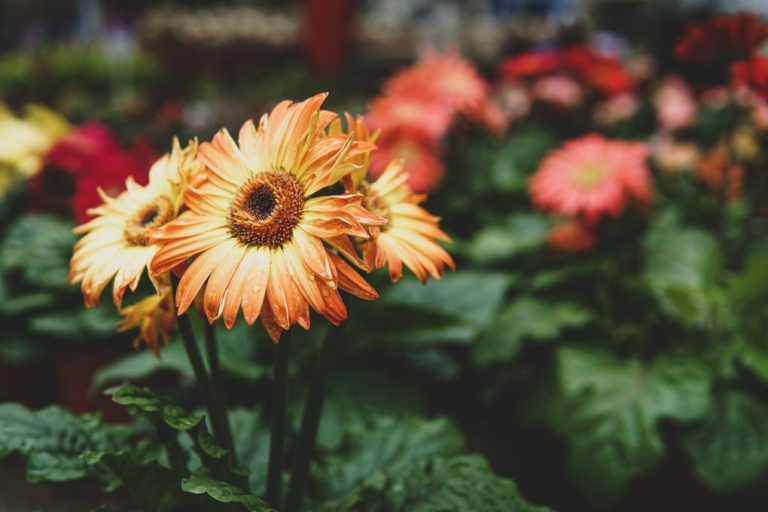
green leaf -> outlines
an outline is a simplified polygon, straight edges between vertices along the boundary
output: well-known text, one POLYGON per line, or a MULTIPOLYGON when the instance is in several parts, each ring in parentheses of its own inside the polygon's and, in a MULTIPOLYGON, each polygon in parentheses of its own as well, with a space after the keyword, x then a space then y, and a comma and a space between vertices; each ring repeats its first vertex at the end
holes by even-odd
POLYGON ((731 303, 742 328, 749 341, 755 343, 767 344, 768 320, 768 254, 759 253, 750 257, 743 273, 734 277, 730 282, 731 303))
POLYGON ((57 311, 45 313, 40 313, 31 318, 28 325, 31 332, 48 335, 69 340, 81 340, 96 337, 103 337, 114 336, 118 319, 117 311, 110 303, 106 302, 94 308, 79 308, 76 312, 66 311, 57 311))
POLYGON ((663 311, 672 317, 688 325, 705 325, 713 320, 715 309, 712 298, 714 279, 720 266, 721 256, 717 243, 712 236, 702 230, 671 227, 660 221, 649 233, 645 241, 645 256, 646 260, 645 277, 650 288, 656 297, 663 311))
POLYGON ((528 176, 535 171, 540 161, 551 148, 557 144, 552 132, 538 129, 527 129, 518 132, 508 139, 494 155, 490 164, 490 182, 494 190, 501 192, 522 192, 526 190, 528 176))
POLYGON ((515 357, 527 339, 538 340, 548 340, 557 338, 567 329, 583 326, 592 320, 592 315, 589 310, 573 303, 546 301, 529 297, 521 297, 508 305, 488 329, 475 348, 474 356, 479 365, 485 365, 506 361, 515 357))
POLYGON ((117 403, 159 418, 167 425, 175 430, 186 431, 198 426, 204 417, 192 414, 160 397, 147 388, 140 388, 128 383, 125 383, 117 387, 109 389, 105 393, 112 396, 113 401, 117 403))
POLYGON ((439 457, 421 457, 379 473, 370 478, 357 488, 345 499, 324 505, 323 510, 337 512, 364 510, 368 512, 446 512, 451 511, 474 512, 546 512, 550 509, 531 505, 522 498, 514 482, 494 475, 483 458, 475 455, 449 458, 439 457))
POLYGON ((697 419, 707 410, 710 398, 710 377, 703 366, 690 358, 660 358, 649 365, 635 359, 619 360, 604 352, 579 348, 562 347, 558 352, 560 384, 564 402, 559 415, 551 419, 553 427, 569 438, 571 448, 570 459, 571 472, 590 498, 597 503, 605 504, 614 500, 631 479, 653 468, 663 456, 664 447, 656 422, 663 418, 685 421, 697 419))
POLYGON ((262 417, 260 410, 238 408, 230 411, 229 416, 234 442, 238 456, 239 463, 250 471, 249 483, 252 490, 257 493, 265 491, 268 460, 268 454, 270 435, 269 425, 262 417))
POLYGON ((54 481, 63 481, 74 480, 92 476, 91 468, 79 456, 86 451, 102 451, 119 449, 130 435, 127 428, 105 426, 98 416, 92 415, 77 417, 58 407, 49 407, 36 412, 30 410, 19 404, 7 403, 0 405, 0 458, 16 451, 27 460, 27 478, 31 481, 49 480, 54 481))
POLYGON ((745 394, 734 391, 727 391, 716 400, 711 411, 697 429, 689 433, 684 439, 684 446, 692 461, 696 472, 700 478, 712 488, 720 492, 731 491, 757 480, 765 471, 768 464, 768 407, 745 394))
POLYGON ((318 459, 313 469, 316 484, 324 497, 331 498, 338 497, 348 493, 359 483, 380 471, 392 470, 413 459, 433 455, 452 455, 459 452, 463 444, 462 438, 455 426, 446 419, 427 420, 413 417, 395 417, 375 415, 357 417, 357 421, 350 422, 340 444, 332 454, 318 459))
POLYGON ((521 253, 541 247, 545 242, 551 222, 548 217, 531 213, 521 213, 509 217, 503 224, 489 226, 479 231, 473 239, 468 243, 467 252, 470 259, 480 264, 486 264, 508 259, 521 253))
POLYGON ((76 238, 71 232, 73 225, 50 215, 29 215, 20 218, 10 226, 0 250, 0 267, 5 270, 20 270, 27 283, 49 289, 66 288, 69 269, 69 261, 76 238))
POLYGON ((242 505, 244 509, 250 512, 268 512, 273 511, 261 499, 229 483, 214 479, 209 475, 202 471, 198 471, 182 481, 182 491, 193 494, 204 494, 221 503, 232 503, 242 505))
POLYGON ((193 373, 182 344, 178 339, 163 348, 159 357, 149 350, 140 350, 136 352, 122 357, 98 370, 94 376, 92 385, 94 389, 100 389, 110 382, 129 380, 133 381, 147 378, 158 371, 172 371, 191 376, 193 373))
POLYGON ((158 512, 169 512, 176 509, 184 500, 178 476, 171 470, 162 466, 156 460, 139 460, 131 453, 125 450, 113 452, 87 452, 83 454, 82 460, 91 466, 104 468, 112 475, 111 484, 112 488, 123 486, 137 505, 143 510, 158 512))
POLYGON ((381 300, 387 304, 398 304, 442 314, 460 320, 470 326, 483 327, 490 322, 511 283, 511 277, 503 273, 472 271, 463 271, 446 275, 440 280, 432 280, 424 285, 414 279, 406 280, 391 288, 381 300))

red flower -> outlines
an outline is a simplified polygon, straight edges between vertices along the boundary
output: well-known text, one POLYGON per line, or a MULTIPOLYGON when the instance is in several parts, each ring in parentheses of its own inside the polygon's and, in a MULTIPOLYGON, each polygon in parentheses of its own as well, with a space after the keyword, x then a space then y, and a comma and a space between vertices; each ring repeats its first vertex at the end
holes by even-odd
POLYGON ((137 139, 130 150, 123 149, 112 132, 106 127, 97 123, 89 123, 74 130, 52 147, 46 155, 43 170, 30 181, 33 208, 61 213, 74 213, 77 221, 82 223, 88 220, 87 210, 103 202, 98 192, 98 187, 113 197, 123 190, 126 177, 132 176, 139 183, 146 183, 149 167, 156 157, 148 142, 142 138, 137 139))
POLYGON ((445 173, 444 165, 437 155, 437 149, 433 144, 411 137, 385 137, 377 141, 378 149, 371 154, 370 173, 372 179, 378 178, 384 171, 393 159, 405 159, 404 171, 408 173, 408 183, 414 192, 422 193, 431 191, 439 184, 445 173))
POLYGON ((734 83, 738 86, 748 87, 764 99, 768 99, 768 58, 762 56, 754 55, 748 60, 736 62, 732 66, 732 71, 734 83))
POLYGON ((369 105, 367 120, 372 130, 381 129, 383 136, 405 135, 425 138, 436 141, 446 133, 450 126, 452 119, 452 112, 433 97, 422 92, 421 94, 414 93, 406 94, 392 94, 383 96, 373 100, 369 105))
POLYGON ((760 17, 752 13, 743 12, 731 14, 722 14, 706 21, 689 25, 674 49, 675 56, 679 59, 700 63, 707 63, 720 60, 732 60, 746 57, 768 39, 768 26, 760 17))
POLYGON ((602 94, 608 96, 618 95, 630 91, 634 85, 633 77, 622 65, 618 59, 600 54, 589 47, 581 45, 569 48, 563 53, 564 66, 569 69, 582 80, 602 94))
POLYGON ((562 148, 552 152, 544 159, 531 179, 529 187, 533 203, 540 208, 571 216, 581 216, 590 221, 594 221, 605 215, 618 215, 632 198, 646 203, 652 201, 650 173, 646 165, 647 151, 646 144, 614 140, 608 140, 597 134, 591 134, 586 136, 566 142, 562 148))
POLYGON ((512 80, 535 77, 552 72, 559 68, 561 61, 561 54, 556 51, 549 50, 547 51, 530 51, 517 55, 508 58, 503 61, 500 67, 500 74, 503 79, 512 80))
POLYGON ((581 220, 577 219, 569 219, 553 227, 549 232, 547 238, 549 246, 553 249, 565 252, 583 252, 592 248, 596 242, 596 238, 594 228, 581 220))

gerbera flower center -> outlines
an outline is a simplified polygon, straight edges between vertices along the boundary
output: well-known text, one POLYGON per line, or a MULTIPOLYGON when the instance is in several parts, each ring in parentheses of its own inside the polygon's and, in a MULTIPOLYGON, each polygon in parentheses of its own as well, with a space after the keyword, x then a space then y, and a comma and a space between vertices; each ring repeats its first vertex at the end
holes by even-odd
POLYGON ((601 166, 594 164, 589 164, 578 170, 574 175, 574 181, 576 185, 586 188, 595 186, 603 180, 605 176, 605 171, 601 166))
POLYGON ((126 224, 124 234, 125 239, 130 245, 137 246, 145 246, 149 245, 149 236, 153 230, 172 220, 176 216, 172 202, 166 196, 160 196, 155 199, 141 208, 130 218, 126 224))
POLYGON ((291 239, 295 228, 301 220, 304 206, 304 188, 294 175, 284 171, 267 171, 255 175, 242 186, 230 208, 229 217, 229 231, 242 245, 276 248, 280 247, 291 239))

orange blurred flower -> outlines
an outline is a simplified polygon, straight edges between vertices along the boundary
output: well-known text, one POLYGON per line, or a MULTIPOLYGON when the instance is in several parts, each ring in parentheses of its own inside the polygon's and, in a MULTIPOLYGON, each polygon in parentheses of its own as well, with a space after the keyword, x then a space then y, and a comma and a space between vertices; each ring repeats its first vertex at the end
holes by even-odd
POLYGON ((560 223, 550 230, 547 237, 548 243, 551 248, 558 251, 569 252, 584 252, 594 247, 596 240, 594 228, 583 221, 575 218, 571 218, 560 223))
POLYGON ((431 140, 438 140, 447 132, 451 124, 453 116, 452 110, 432 96, 423 92, 382 96, 370 102, 367 120, 373 130, 380 130, 385 135, 399 135, 408 134, 412 136, 427 138, 431 140))
POLYGON ((372 178, 377 178, 383 173, 393 159, 402 159, 408 176, 408 184, 416 192, 422 193, 431 191, 441 182, 445 173, 444 165, 437 155, 438 150, 435 145, 413 137, 384 137, 379 142, 379 148, 372 154, 369 173, 372 178))
POLYGON ((740 198, 742 190, 744 170, 742 166, 732 162, 730 158, 730 153, 725 144, 720 144, 711 151, 703 156, 699 161, 695 171, 697 177, 709 187, 716 191, 723 191, 729 200, 736 200, 740 198))
POLYGON ((139 327, 138 335, 134 340, 134 347, 143 341, 146 346, 158 354, 160 345, 168 343, 176 320, 176 312, 174 304, 172 290, 169 280, 166 276, 157 294, 151 295, 132 305, 120 308, 119 312, 122 318, 118 324, 118 331, 122 333, 139 327))

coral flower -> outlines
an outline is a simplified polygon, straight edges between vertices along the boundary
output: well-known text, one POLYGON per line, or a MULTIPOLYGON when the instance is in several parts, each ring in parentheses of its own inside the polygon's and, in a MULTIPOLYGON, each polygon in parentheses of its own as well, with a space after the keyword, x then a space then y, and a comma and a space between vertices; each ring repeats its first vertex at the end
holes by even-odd
POLYGON ((412 271, 423 284, 431 276, 439 280, 447 266, 454 270, 455 266, 449 254, 435 240, 450 241, 450 239, 438 226, 439 219, 431 215, 418 204, 424 200, 424 196, 416 194, 407 184, 408 174, 403 170, 403 160, 396 160, 390 163, 378 179, 371 184, 363 183, 359 191, 364 194, 366 205, 373 211, 388 219, 388 223, 382 227, 371 229, 371 239, 363 242, 362 248, 363 256, 368 266, 380 269, 388 265, 390 278, 394 282, 401 278, 403 264, 412 271))
POLYGON ((607 214, 616 215, 623 210, 628 200, 633 198, 647 203, 652 200, 649 171, 646 165, 647 149, 645 144, 632 142, 608 140, 596 134, 586 136, 566 142, 563 147, 550 153, 542 162, 530 182, 530 191, 533 202, 537 207, 572 216, 581 215, 591 221, 607 214))
POLYGON ((278 342, 281 332, 296 323, 309 329, 309 306, 335 324, 345 320, 347 313, 337 288, 371 300, 377 298, 376 292, 347 264, 324 245, 345 236, 368 238, 368 228, 385 224, 386 220, 366 210, 359 194, 312 197, 320 190, 335 184, 356 169, 355 158, 376 146, 347 137, 327 135, 326 129, 336 115, 319 109, 327 95, 320 94, 300 103, 281 102, 256 125, 248 120, 239 131, 239 146, 225 129, 217 133, 211 142, 200 144, 199 155, 205 166, 206 181, 198 185, 190 185, 184 202, 190 210, 159 230, 155 237, 162 246, 150 265, 153 274, 165 272, 192 257, 196 257, 181 277, 176 294, 178 314, 184 313, 204 286, 203 308, 210 323, 222 315, 226 327, 232 327, 241 308, 247 323, 252 324, 259 317, 273 341, 278 342))
POLYGON ((591 86, 603 95, 611 96, 628 92, 633 88, 634 81, 629 71, 624 68, 619 60, 613 57, 600 54, 588 46, 575 46, 564 51, 563 56, 565 67, 580 77, 582 81, 591 86))
POLYGON ((180 148, 178 140, 174 139, 171 153, 163 156, 150 169, 148 186, 138 185, 130 176, 125 182, 126 190, 114 198, 99 190, 104 204, 88 211, 96 217, 75 229, 74 233, 86 235, 76 243, 70 265, 69 283, 81 283, 86 306, 96 306, 107 283, 114 278, 113 287, 113 299, 119 306, 127 288, 135 290, 145 268, 158 250, 150 238, 153 231, 177 216, 182 204, 182 198, 187 175, 196 169, 195 155, 196 149, 195 142, 185 149, 180 148))
POLYGON ((380 140, 378 150, 372 154, 370 165, 370 177, 377 178, 382 174, 393 159, 402 159, 405 163, 405 169, 408 175, 408 184, 415 192, 422 193, 431 191, 439 184, 445 173, 444 165, 437 155, 437 148, 432 144, 410 137, 387 137, 380 140))
POLYGON ((747 87, 763 99, 768 99, 768 58, 758 55, 754 55, 749 60, 736 62, 732 66, 733 81, 737 86, 747 87))
POLYGON ((707 21, 691 24, 676 45, 674 50, 675 56, 679 59, 701 63, 744 58, 761 45, 768 39, 768 26, 759 16, 752 13, 742 12, 730 14, 721 14, 707 21))
POLYGON ((577 81, 566 75, 552 75, 537 79, 531 86, 531 93, 534 98, 561 108, 570 109, 576 107, 581 101, 583 97, 583 88, 577 81))
POLYGON ((384 87, 385 96, 407 96, 415 93, 423 97, 431 97, 451 111, 467 115, 482 109, 489 94, 489 89, 488 85, 471 64, 456 53, 440 53, 433 50, 425 54, 417 64, 398 73, 388 80, 384 87))
POLYGON ((589 250, 595 245, 596 237, 593 228, 583 221, 576 219, 569 219, 553 227, 549 232, 547 238, 549 246, 557 251, 570 252, 583 252, 589 250))
POLYGON ((138 335, 134 340, 134 347, 143 342, 158 355, 160 344, 167 344, 170 340, 171 333, 176 321, 175 309, 172 290, 169 279, 165 278, 157 293, 149 296, 130 306, 121 307, 119 311, 122 318, 118 324, 118 332, 125 332, 138 327, 139 331, 138 335))
POLYGON ((383 135, 400 134, 409 134, 413 136, 426 138, 430 140, 439 140, 450 128, 453 116, 452 110, 445 105, 437 101, 434 96, 423 93, 391 94, 382 96, 373 100, 369 105, 367 121, 373 130, 381 130, 383 135))

